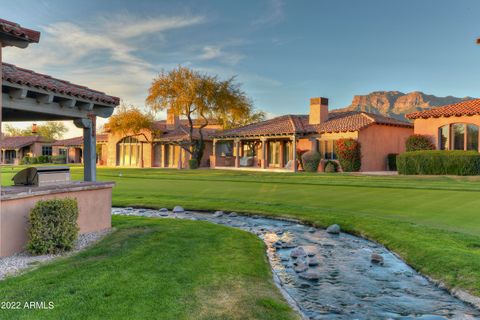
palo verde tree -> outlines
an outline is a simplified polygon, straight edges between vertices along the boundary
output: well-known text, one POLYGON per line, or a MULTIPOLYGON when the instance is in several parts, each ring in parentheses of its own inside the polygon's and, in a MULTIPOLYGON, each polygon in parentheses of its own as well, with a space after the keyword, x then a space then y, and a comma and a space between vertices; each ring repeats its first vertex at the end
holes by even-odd
POLYGON ((250 100, 241 89, 240 85, 235 82, 235 77, 225 80, 184 67, 178 67, 169 72, 162 72, 154 79, 150 88, 146 103, 154 112, 168 109, 176 115, 188 119, 189 139, 178 143, 185 151, 191 154, 191 158, 200 163, 205 147, 203 130, 213 121, 219 121, 226 128, 232 127, 263 119, 263 113, 255 111, 250 100), (194 127, 195 118, 198 125, 194 127))

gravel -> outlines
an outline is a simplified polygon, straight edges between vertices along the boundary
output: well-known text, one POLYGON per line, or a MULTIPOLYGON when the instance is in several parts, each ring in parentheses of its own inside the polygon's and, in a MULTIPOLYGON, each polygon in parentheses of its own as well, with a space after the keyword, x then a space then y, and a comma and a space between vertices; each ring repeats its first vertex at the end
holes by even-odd
POLYGON ((61 254, 51 254, 34 256, 26 252, 19 253, 11 256, 0 258, 0 280, 4 279, 8 276, 14 275, 19 273, 23 270, 37 266, 42 263, 50 261, 61 257, 65 257, 83 250, 97 242, 112 231, 110 229, 100 231, 82 234, 77 239, 73 250, 69 252, 61 254))

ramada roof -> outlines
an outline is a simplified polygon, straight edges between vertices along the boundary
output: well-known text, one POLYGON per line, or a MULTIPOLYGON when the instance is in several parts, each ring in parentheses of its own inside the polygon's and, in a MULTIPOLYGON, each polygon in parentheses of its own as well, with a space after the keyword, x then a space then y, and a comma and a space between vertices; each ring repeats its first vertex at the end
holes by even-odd
POLYGON ((119 105, 119 97, 110 96, 102 92, 94 90, 84 86, 74 84, 64 80, 57 79, 45 74, 37 73, 31 70, 21 68, 11 64, 3 63, 3 72, 2 77, 3 81, 7 81, 15 84, 27 86, 33 88, 42 89, 46 91, 65 95, 100 103, 112 105, 119 105))
POLYGON ((0 32, 6 34, 11 37, 14 38, 32 43, 38 43, 40 38, 40 32, 22 27, 18 24, 4 19, 0 19, 0 32))
POLYGON ((351 111, 343 112, 336 112, 334 111, 329 113, 328 120, 318 125, 313 125, 309 124, 309 115, 286 115, 260 122, 241 127, 220 132, 214 136, 218 138, 280 135, 290 135, 297 134, 302 135, 318 133, 341 132, 349 132, 358 131, 373 124, 377 124, 406 127, 412 127, 411 123, 387 117, 381 115, 364 112, 351 111))
POLYGON ((0 139, 0 148, 5 149, 19 149, 37 142, 41 143, 50 142, 48 139, 42 136, 34 135, 30 136, 5 136, 0 139))
MULTIPOLYGON (((83 136, 78 136, 80 137, 77 137, 55 141, 52 145, 54 146, 71 147, 78 146, 82 146, 84 140, 83 136)), ((97 143, 100 142, 107 142, 108 140, 108 134, 98 134, 97 133, 96 138, 97 143)))
POLYGON ((407 118, 412 119, 438 117, 463 116, 480 115, 480 99, 474 99, 470 100, 461 102, 454 104, 444 106, 420 112, 411 113, 406 116, 407 118))

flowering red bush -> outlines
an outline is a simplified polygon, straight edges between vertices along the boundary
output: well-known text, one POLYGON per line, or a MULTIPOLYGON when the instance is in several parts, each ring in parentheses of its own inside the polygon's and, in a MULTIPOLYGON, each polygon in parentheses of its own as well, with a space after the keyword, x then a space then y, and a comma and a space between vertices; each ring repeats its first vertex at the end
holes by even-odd
POLYGON ((425 135, 418 134, 414 134, 414 135, 409 136, 406 141, 406 151, 414 151, 429 150, 433 150, 435 149, 435 145, 434 145, 429 137, 425 135))
POLYGON ((361 166, 361 148, 360 144, 357 140, 350 138, 346 139, 340 139, 336 141, 336 153, 341 166, 344 172, 355 172, 360 170, 361 166))

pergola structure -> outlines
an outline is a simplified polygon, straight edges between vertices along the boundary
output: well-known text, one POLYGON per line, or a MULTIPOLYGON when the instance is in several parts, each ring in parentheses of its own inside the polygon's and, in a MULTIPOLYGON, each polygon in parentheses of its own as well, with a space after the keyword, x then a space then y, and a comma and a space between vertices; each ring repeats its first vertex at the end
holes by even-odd
POLYGON ((84 181, 96 181, 96 135, 95 128, 97 116, 105 118, 109 117, 119 103, 119 98, 110 96, 98 91, 49 76, 15 66, 10 64, 2 63, 1 54, 2 47, 13 46, 25 49, 30 43, 37 43, 40 38, 40 32, 24 28, 14 23, 0 19, 0 73, 2 80, 2 90, 0 94, 0 130, 2 121, 72 120, 76 126, 83 129, 84 159, 84 181))

